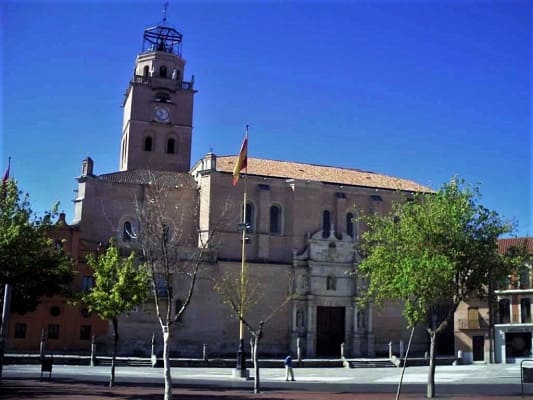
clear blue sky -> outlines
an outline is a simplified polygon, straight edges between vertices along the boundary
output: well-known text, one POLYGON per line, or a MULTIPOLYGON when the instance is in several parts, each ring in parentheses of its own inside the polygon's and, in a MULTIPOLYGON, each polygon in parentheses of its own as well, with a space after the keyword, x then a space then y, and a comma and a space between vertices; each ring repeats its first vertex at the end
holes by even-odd
MULTIPOLYGON (((437 189, 455 174, 481 186, 482 204, 519 223, 517 235, 532 235, 532 72, 532 3, 527 1, 273 1, 221 1, 170 1, 167 22, 184 34, 183 55, 187 59, 186 80, 194 73, 196 89, 192 157, 193 163, 211 149, 218 155, 237 154, 246 124, 250 124, 250 156, 363 169, 410 179, 437 189)), ((118 170, 122 114, 121 101, 142 44, 143 29, 162 20, 162 2, 114 1, 8 1, 1 4, 2 81, 2 174, 11 155, 12 171, 23 190, 29 192, 34 210, 41 212, 59 200, 70 221, 82 158, 93 157, 97 175, 118 170)))

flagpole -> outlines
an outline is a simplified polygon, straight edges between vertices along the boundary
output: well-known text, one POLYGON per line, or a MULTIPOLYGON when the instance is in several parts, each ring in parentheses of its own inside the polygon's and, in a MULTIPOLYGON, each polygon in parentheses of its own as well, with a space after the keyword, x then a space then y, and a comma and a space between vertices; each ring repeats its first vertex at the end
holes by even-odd
MULTIPOLYGON (((237 363, 236 367, 239 377, 244 378, 248 378, 248 372, 246 368, 246 355, 244 349, 244 321, 243 323, 246 292, 246 246, 247 216, 246 212, 247 194, 247 165, 246 163, 244 174, 243 210, 243 220, 241 226, 242 231, 241 240, 241 263, 240 286, 239 333, 239 346, 237 354, 237 363)), ((248 125, 246 125, 245 141, 248 147, 248 125)))

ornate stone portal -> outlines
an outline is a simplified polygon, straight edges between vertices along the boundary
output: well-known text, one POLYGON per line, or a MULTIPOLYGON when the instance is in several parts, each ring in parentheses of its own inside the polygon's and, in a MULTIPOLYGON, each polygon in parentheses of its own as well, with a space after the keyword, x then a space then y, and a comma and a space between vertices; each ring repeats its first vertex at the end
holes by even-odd
POLYGON ((300 255, 294 250, 293 259, 294 286, 293 291, 294 297, 291 303, 291 351, 296 354, 298 337, 302 345, 302 351, 305 357, 326 356, 338 357, 341 353, 341 344, 344 343, 345 356, 351 357, 374 356, 374 338, 372 322, 372 304, 362 308, 357 304, 358 289, 362 283, 357 273, 358 256, 355 247, 356 241, 346 233, 342 233, 340 239, 336 236, 333 227, 326 238, 321 230, 308 236, 306 249, 300 255))

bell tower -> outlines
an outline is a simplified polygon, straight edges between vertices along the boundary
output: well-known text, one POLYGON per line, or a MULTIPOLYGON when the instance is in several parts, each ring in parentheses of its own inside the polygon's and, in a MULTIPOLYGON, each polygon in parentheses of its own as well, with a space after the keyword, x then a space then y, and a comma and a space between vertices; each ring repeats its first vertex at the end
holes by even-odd
POLYGON ((146 169, 182 172, 188 172, 190 168, 192 131, 193 99, 195 92, 193 88, 194 75, 190 81, 184 81, 185 62, 181 54, 182 34, 172 28, 160 25, 145 29, 143 37, 143 49, 136 59, 134 72, 123 101, 123 118, 120 159, 120 170, 146 169))

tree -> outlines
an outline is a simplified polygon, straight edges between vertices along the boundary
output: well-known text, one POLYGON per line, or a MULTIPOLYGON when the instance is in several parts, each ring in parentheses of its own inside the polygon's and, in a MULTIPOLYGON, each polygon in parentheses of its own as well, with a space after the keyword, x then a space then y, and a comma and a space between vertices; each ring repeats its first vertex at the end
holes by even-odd
POLYGON ((198 198, 195 186, 188 174, 169 174, 146 171, 149 175, 150 184, 145 187, 142 197, 135 199, 137 223, 133 224, 130 234, 132 246, 139 248, 140 255, 149 272, 156 315, 162 331, 163 341, 163 357, 165 386, 163 399, 172 400, 172 386, 169 350, 174 326, 189 306, 198 280, 201 265, 212 260, 212 253, 209 246, 213 239, 214 227, 208 232, 200 232, 198 225, 198 198))
MULTIPOLYGON (((3 182, 0 198, 0 283, 4 288, 4 294, 2 304, 4 310, 0 338, 0 358, 3 358, 7 322, 8 306, 12 312, 24 313, 35 310, 42 296, 51 296, 55 294, 68 294, 73 277, 71 258, 65 254, 60 246, 55 246, 49 235, 53 227, 53 221, 57 214, 57 206, 46 212, 43 217, 37 217, 30 208, 29 195, 19 191, 16 182, 6 177, 3 182)), ((0 359, 0 378, 2 361, 0 359)))
MULTIPOLYGON (((261 389, 260 378, 260 369, 258 360, 260 343, 264 333, 264 327, 288 302, 291 298, 290 293, 278 306, 274 305, 271 309, 267 310, 264 315, 260 315, 258 311, 253 309, 257 305, 264 304, 261 294, 266 292, 257 281, 252 284, 246 266, 240 274, 236 274, 231 272, 227 272, 220 277, 215 283, 214 288, 221 296, 223 300, 232 310, 232 315, 244 324, 252 337, 252 357, 254 368, 254 393, 260 393, 261 389)), ((286 279, 289 283, 289 289, 291 286, 290 279, 286 279)), ((268 299, 269 303, 273 299, 268 299)))
POLYGON ((428 376, 427 397, 434 397, 435 351, 437 335, 445 329, 460 303, 472 297, 485 298, 490 278, 498 279, 506 275, 509 269, 509 259, 498 254, 497 240, 500 235, 511 231, 511 225, 502 220, 496 212, 489 210, 481 205, 479 190, 461 180, 454 179, 435 193, 420 193, 411 201, 394 203, 391 214, 383 216, 371 216, 366 219, 368 230, 363 234, 361 247, 363 260, 358 267, 358 272, 370 279, 362 297, 362 301, 373 301, 378 305, 387 300, 400 300, 404 302, 404 315, 410 327, 420 324, 425 325, 430 338, 430 362, 428 376))
POLYGON ((139 267, 135 261, 135 253, 131 252, 129 257, 121 258, 119 251, 112 240, 104 253, 98 255, 90 254, 87 258, 88 263, 94 270, 95 283, 92 290, 82 296, 82 302, 88 306, 89 311, 98 314, 101 318, 111 321, 113 328, 113 352, 111 368, 111 374, 109 386, 113 386, 115 382, 115 363, 117 347, 119 338, 118 325, 118 318, 121 313, 132 309, 143 302, 149 294, 149 277, 145 269, 139 267))

